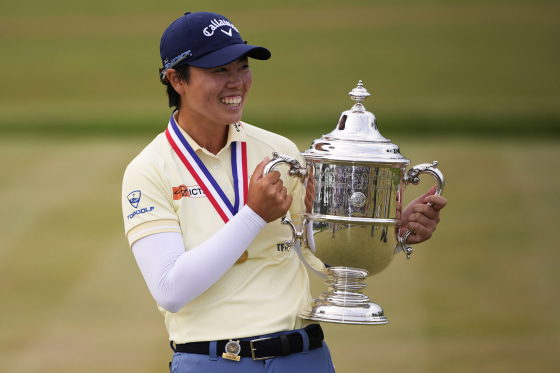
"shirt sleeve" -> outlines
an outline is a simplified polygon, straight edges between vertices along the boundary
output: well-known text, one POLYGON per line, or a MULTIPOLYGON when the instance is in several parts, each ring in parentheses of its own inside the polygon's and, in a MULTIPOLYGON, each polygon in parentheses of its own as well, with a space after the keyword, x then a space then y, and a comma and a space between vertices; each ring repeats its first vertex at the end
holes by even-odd
POLYGON ((151 162, 135 159, 127 168, 124 174, 122 188, 122 208, 125 230, 130 246, 137 240, 150 234, 166 232, 180 232, 178 216, 174 209, 173 202, 172 188, 165 179, 161 177, 162 165, 157 165, 157 160, 151 162))

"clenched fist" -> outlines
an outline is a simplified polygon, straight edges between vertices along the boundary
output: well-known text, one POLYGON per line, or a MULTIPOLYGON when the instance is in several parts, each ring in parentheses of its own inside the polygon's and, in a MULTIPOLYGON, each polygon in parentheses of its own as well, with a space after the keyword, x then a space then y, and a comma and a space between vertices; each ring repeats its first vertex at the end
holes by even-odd
POLYGON ((280 172, 276 171, 272 171, 267 175, 263 177, 263 172, 266 165, 270 160, 267 156, 256 168, 250 180, 247 201, 247 205, 268 223, 284 216, 285 216, 292 202, 292 196, 288 195, 286 187, 284 187, 280 172))

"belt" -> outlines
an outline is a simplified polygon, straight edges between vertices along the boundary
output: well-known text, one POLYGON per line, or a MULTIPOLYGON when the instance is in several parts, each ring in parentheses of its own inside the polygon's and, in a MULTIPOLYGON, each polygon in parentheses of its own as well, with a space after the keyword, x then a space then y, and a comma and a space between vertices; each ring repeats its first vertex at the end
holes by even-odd
MULTIPOLYGON (((275 337, 256 338, 251 340, 238 341, 226 340, 217 341, 217 351, 227 351, 222 357, 234 360, 240 360, 236 357, 250 357, 254 360, 265 360, 273 357, 282 356, 304 351, 304 341, 302 335, 298 332, 292 332, 275 337), (232 342, 235 346, 230 346, 232 342)), ((178 352, 209 355, 210 353, 210 342, 193 342, 184 344, 176 344, 174 351, 178 352)), ((321 326, 317 324, 312 324, 303 329, 308 336, 309 340, 309 350, 322 347, 322 342, 324 335, 321 326)))

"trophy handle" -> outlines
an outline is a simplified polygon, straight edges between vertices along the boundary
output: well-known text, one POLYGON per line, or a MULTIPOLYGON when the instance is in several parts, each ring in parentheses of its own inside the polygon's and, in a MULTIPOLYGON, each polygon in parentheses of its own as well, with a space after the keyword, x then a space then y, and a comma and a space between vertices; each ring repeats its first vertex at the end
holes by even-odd
POLYGON ((285 215, 283 218, 282 216, 281 224, 289 226, 292 232, 292 239, 290 240, 285 240, 285 244, 286 244, 288 250, 292 247, 297 240, 303 240, 304 231, 298 232, 295 226, 290 219, 288 219, 285 215))
MULTIPOLYGON (((293 177, 298 177, 303 183, 308 176, 308 172, 307 168, 302 167, 300 163, 295 159, 284 155, 280 155, 276 152, 273 153, 273 158, 265 167, 263 171, 263 175, 265 176, 271 172, 277 166, 283 163, 286 163, 290 165, 290 168, 288 174, 293 177)), ((304 231, 298 232, 295 226, 290 219, 288 219, 285 215, 280 222, 284 225, 289 225, 292 231, 292 240, 286 240, 285 243, 287 245, 288 251, 298 239, 303 241, 304 231)))
MULTIPOLYGON (((442 192, 445 185, 445 180, 443 175, 437 167, 439 162, 435 161, 431 164, 427 163, 421 164, 414 166, 405 174, 404 179, 405 185, 410 184, 417 185, 420 181, 419 175, 423 173, 427 173, 433 176, 436 182, 436 190, 435 195, 441 195, 442 192)), ((399 245, 401 246, 407 257, 409 259, 413 249, 406 244, 407 237, 415 231, 411 230, 407 230, 403 236, 398 238, 399 245)), ((429 205, 433 205, 430 202, 429 205)))
POLYGON ((307 168, 301 166, 299 162, 295 159, 285 155, 280 155, 276 152, 273 152, 273 158, 265 167, 263 172, 264 176, 271 172, 275 167, 283 163, 286 163, 290 165, 289 176, 298 177, 303 183, 308 176, 308 172, 307 168))

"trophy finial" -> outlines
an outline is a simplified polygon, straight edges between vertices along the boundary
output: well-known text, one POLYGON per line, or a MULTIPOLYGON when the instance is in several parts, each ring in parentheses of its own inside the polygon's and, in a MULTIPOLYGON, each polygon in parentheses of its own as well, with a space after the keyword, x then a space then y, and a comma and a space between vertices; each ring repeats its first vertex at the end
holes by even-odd
POLYGON ((360 79, 357 86, 348 94, 352 97, 350 98, 356 102, 356 103, 352 109, 350 109, 354 112, 361 112, 365 111, 365 107, 361 103, 370 96, 370 93, 363 87, 363 83, 360 79))

